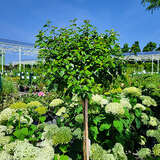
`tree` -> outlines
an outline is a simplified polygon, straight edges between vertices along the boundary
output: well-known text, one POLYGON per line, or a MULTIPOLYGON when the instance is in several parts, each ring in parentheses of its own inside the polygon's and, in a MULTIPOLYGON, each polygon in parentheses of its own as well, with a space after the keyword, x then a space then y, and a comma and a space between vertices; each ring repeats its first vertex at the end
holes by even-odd
POLYGON ((160 44, 158 48, 156 48, 156 51, 160 51, 160 44))
POLYGON ((141 52, 140 46, 138 41, 134 41, 136 42, 131 46, 130 53, 132 53, 136 54, 137 52, 141 52))
POLYGON ((147 45, 143 48, 143 52, 145 52, 154 51, 156 48, 157 44, 154 42, 151 42, 147 43, 147 45))
POLYGON ((142 5, 143 3, 144 7, 145 5, 147 10, 151 10, 153 13, 153 10, 158 9, 160 8, 160 0, 142 0, 142 5))
POLYGON ((115 79, 118 74, 121 74, 121 68, 122 64, 120 47, 117 41, 117 34, 112 30, 101 34, 97 32, 95 27, 90 24, 86 19, 82 25, 78 25, 74 19, 68 27, 58 29, 56 26, 52 26, 50 22, 43 26, 42 30, 38 33, 35 46, 40 49, 39 57, 42 61, 42 73, 45 77, 45 81, 49 89, 56 88, 63 91, 70 96, 74 93, 78 95, 82 98, 83 102, 84 126, 84 159, 88 160, 88 112, 87 114, 88 106, 88 97, 92 94, 90 93, 95 93, 101 90, 108 85, 115 79))
POLYGON ((123 46, 122 50, 121 48, 122 53, 128 53, 130 49, 129 46, 128 42, 127 44, 126 42, 123 46))

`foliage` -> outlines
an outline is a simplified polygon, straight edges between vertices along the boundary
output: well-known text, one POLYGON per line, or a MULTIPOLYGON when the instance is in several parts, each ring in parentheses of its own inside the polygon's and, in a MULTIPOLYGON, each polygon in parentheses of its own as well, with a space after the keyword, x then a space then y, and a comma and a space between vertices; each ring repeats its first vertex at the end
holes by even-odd
POLYGON ((14 85, 12 81, 5 78, 2 78, 2 88, 0 92, 0 107, 4 107, 6 100, 7 98, 8 100, 6 105, 10 104, 10 100, 12 103, 13 101, 12 102, 13 98, 17 95, 17 89, 15 85, 14 85))
POLYGON ((145 52, 154 51, 156 48, 157 44, 154 42, 151 42, 147 43, 147 45, 143 48, 143 52, 145 52))
POLYGON ((156 51, 160 51, 160 44, 159 47, 156 48, 156 51))
POLYGON ((141 52, 140 46, 139 45, 139 41, 135 41, 133 45, 131 46, 130 53, 132 53, 136 54, 137 52, 141 52))
POLYGON ((49 23, 46 24, 37 36, 36 47, 40 49, 39 57, 41 58, 43 67, 42 71, 45 76, 46 81, 46 85, 51 89, 55 89, 64 91, 67 93, 72 94, 74 93, 79 94, 83 97, 88 94, 92 92, 96 92, 107 86, 111 81, 115 79, 117 73, 121 73, 121 67, 122 61, 118 58, 121 56, 120 51, 120 47, 117 41, 117 33, 112 30, 111 31, 107 31, 103 34, 99 34, 94 27, 86 19, 82 25, 78 25, 74 19, 69 27, 67 27, 58 29, 57 27, 53 26, 49 23))
POLYGON ((151 0, 142 0, 142 4, 143 4, 148 7, 146 7, 147 10, 151 10, 153 13, 153 10, 160 8, 160 0, 153 0, 155 1, 151 0))
POLYGON ((123 48, 121 48, 122 53, 129 53, 130 49, 128 42, 127 44, 126 42, 123 46, 123 48))

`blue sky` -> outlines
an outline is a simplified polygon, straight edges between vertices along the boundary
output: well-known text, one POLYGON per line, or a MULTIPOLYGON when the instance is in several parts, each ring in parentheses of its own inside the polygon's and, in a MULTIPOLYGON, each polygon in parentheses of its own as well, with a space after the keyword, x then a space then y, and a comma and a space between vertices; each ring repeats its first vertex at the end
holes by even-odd
POLYGON ((35 39, 35 36, 47 20, 52 20, 53 24, 60 27, 67 24, 69 20, 76 18, 80 20, 89 19, 92 24, 96 26, 99 32, 103 32, 107 29, 112 29, 112 28, 120 34, 120 44, 122 45, 127 42, 131 45, 137 40, 140 42, 141 49, 148 41, 153 41, 160 44, 160 10, 156 11, 152 14, 144 8, 141 4, 141 0, 114 0, 110 1, 104 0, 0 0, 0 38, 4 38, 8 39, 21 41, 34 43, 35 39))

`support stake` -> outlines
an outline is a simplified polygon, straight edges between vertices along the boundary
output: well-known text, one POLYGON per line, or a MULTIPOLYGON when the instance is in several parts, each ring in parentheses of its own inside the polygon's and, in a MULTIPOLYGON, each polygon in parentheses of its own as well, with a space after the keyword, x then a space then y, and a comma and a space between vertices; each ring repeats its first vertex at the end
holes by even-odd
POLYGON ((88 100, 86 97, 85 100, 83 102, 83 109, 84 123, 84 131, 83 146, 83 152, 84 160, 89 160, 89 146, 88 131, 88 100))

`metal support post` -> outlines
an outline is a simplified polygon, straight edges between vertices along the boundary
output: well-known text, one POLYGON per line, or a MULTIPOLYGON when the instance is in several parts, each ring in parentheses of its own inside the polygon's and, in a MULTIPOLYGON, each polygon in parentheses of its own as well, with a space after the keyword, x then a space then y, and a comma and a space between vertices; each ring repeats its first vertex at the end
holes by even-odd
POLYGON ((2 60, 1 58, 2 64, 2 75, 4 71, 4 50, 2 50, 2 60))
POLYGON ((153 56, 152 58, 152 75, 154 70, 153 61, 153 56))
POLYGON ((21 72, 21 48, 19 48, 19 72, 21 72))
POLYGON ((159 74, 159 58, 157 61, 157 71, 159 74))

